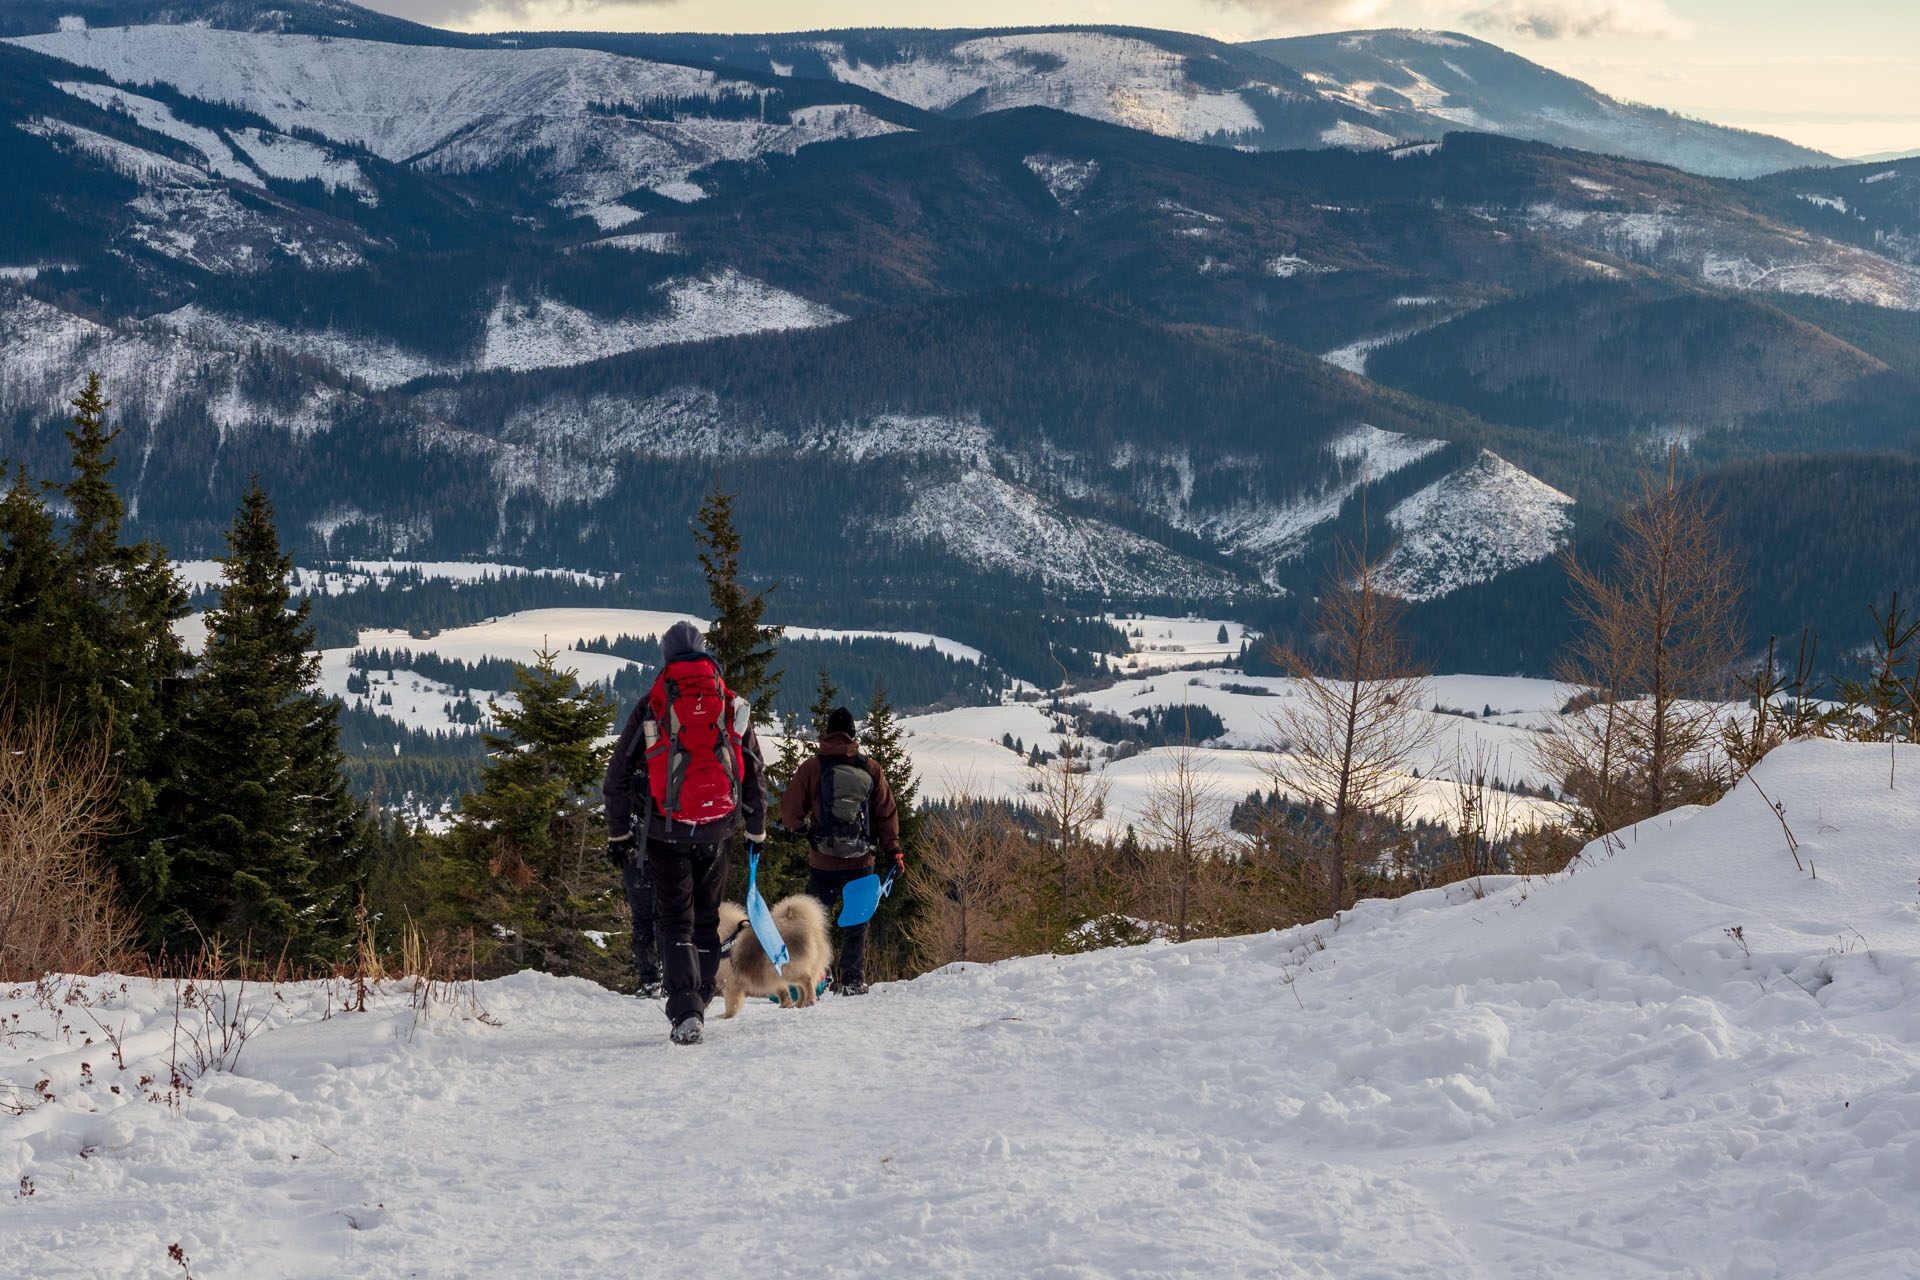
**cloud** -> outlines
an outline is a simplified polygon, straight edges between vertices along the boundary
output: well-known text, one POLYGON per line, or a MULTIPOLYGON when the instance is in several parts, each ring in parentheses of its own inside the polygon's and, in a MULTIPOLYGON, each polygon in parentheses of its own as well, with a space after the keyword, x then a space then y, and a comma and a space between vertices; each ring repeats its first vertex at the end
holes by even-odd
POLYGON ((428 25, 458 29, 473 29, 478 26, 490 29, 569 29, 568 17, 590 17, 608 10, 628 7, 659 8, 676 0, 368 0, 368 7, 384 13, 428 25))
POLYGON ((1608 36, 1668 38, 1690 35, 1691 25, 1673 13, 1664 0, 1493 0, 1463 13, 1460 20, 1479 30, 1492 33, 1509 33, 1546 40, 1608 36))
POLYGON ((1286 27, 1311 27, 1317 29, 1364 24, 1379 14, 1387 6, 1387 0, 1221 0, 1236 7, 1272 20, 1286 27))

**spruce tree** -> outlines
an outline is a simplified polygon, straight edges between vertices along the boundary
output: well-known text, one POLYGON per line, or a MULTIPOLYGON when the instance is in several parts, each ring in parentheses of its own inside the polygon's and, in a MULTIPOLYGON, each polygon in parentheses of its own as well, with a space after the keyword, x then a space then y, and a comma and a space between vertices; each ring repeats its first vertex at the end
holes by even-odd
POLYGON ((118 459, 108 451, 123 432, 106 426, 106 411, 113 404, 102 393, 100 376, 90 372, 86 386, 70 404, 74 410, 66 435, 72 450, 73 476, 63 491, 72 512, 67 541, 79 595, 103 608, 114 596, 116 570, 121 568, 119 537, 125 507, 109 477, 118 459))
MULTIPOLYGON (((873 762, 879 765, 890 786, 898 814, 902 852, 912 861, 920 856, 923 819, 917 808, 917 780, 892 703, 884 686, 876 682, 862 727, 862 749, 873 762)), ((920 905, 911 893, 897 892, 889 897, 887 906, 875 916, 869 941, 874 973, 905 973, 913 951, 911 936, 920 905)), ((878 869, 883 878, 892 868, 883 864, 878 869)))
POLYGON ((777 807, 779 797, 791 781, 805 757, 807 743, 798 715, 788 710, 782 717, 782 737, 778 755, 767 763, 770 807, 777 807))
POLYGON ((319 963, 339 956, 345 946, 362 853, 360 812, 342 771, 337 705, 318 691, 319 662, 305 600, 291 610, 287 577, 292 561, 279 544, 272 504, 255 479, 225 536, 220 603, 206 614, 208 636, 202 668, 190 683, 173 740, 176 775, 164 792, 162 808, 169 822, 171 858, 159 931, 171 947, 190 946, 196 932, 244 944, 256 955, 319 963))
POLYGON ((497 730, 483 734, 490 756, 478 792, 468 796, 449 839, 449 856, 439 869, 444 903, 455 915, 448 923, 506 930, 513 938, 512 960, 559 972, 576 972, 586 957, 577 919, 590 892, 606 890, 601 785, 610 749, 604 744, 618 707, 598 686, 580 687, 574 670, 557 668, 555 652, 543 649, 535 666, 517 671, 511 703, 488 703, 497 730))
POLYGON ((709 652, 720 662, 729 688, 752 704, 756 724, 772 720, 772 704, 778 692, 781 672, 769 671, 783 627, 762 625, 767 592, 748 593, 738 582, 740 539, 733 526, 732 508, 736 495, 721 489, 717 481, 705 497, 698 516, 695 537, 714 615, 706 636, 709 652))
POLYGON ((840 691, 833 681, 828 668, 822 667, 818 673, 814 699, 809 709, 815 748, 824 739, 828 717, 839 705, 840 691))
POLYGON ((72 581, 66 553, 55 533, 55 521, 45 502, 45 485, 32 480, 21 467, 0 503, 0 665, 9 699, 31 707, 54 704, 61 677, 60 646, 64 633, 57 610, 72 581))
POLYGON ((162 745, 180 676, 191 663, 171 624, 186 613, 186 598, 162 549, 151 543, 121 545, 124 506, 110 479, 116 462, 110 451, 120 433, 106 426, 107 401, 97 375, 89 375, 67 429, 73 475, 61 492, 70 514, 63 539, 54 545, 39 487, 20 474, 0 507, 6 548, 0 570, 11 611, 5 640, 9 690, 15 698, 50 709, 72 740, 103 742, 115 764, 113 832, 101 842, 101 852, 150 931, 155 905, 166 889, 168 856, 154 802, 175 757, 162 745))
POLYGON ((896 714, 884 685, 876 684, 870 699, 861 733, 863 751, 870 759, 879 765, 888 780, 899 813, 902 847, 910 855, 917 849, 922 819, 917 810, 917 781, 896 714))

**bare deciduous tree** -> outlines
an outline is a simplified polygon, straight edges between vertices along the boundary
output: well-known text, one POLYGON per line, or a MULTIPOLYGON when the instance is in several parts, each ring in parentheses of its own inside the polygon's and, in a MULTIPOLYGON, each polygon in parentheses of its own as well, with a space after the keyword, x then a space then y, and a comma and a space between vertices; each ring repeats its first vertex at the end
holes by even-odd
POLYGON ((1000 806, 981 804, 963 795, 929 819, 923 851, 905 876, 904 887, 920 907, 905 928, 922 964, 930 969, 958 961, 989 961, 1003 957, 989 945, 989 927, 998 919, 1020 852, 1027 843, 1000 806))
POLYGON ((1275 788, 1323 807, 1329 818, 1322 864, 1329 912, 1349 906, 1348 870, 1359 851, 1357 838, 1364 814, 1402 809, 1420 783, 1412 772, 1434 729, 1421 706, 1425 676, 1416 668, 1398 625, 1405 605, 1390 589, 1383 558, 1368 559, 1364 544, 1357 550, 1342 543, 1336 550, 1335 570, 1323 592, 1310 655, 1291 649, 1278 650, 1276 660, 1295 681, 1294 695, 1272 720, 1280 741, 1271 773, 1275 788))
POLYGON ((1146 865, 1155 872, 1156 887, 1165 893, 1177 941, 1187 941, 1195 886, 1230 844, 1230 836, 1217 819, 1222 796, 1218 780, 1206 767, 1204 757, 1186 740, 1166 750, 1162 763, 1148 779, 1138 833, 1151 849, 1146 865))
POLYGON ((1053 953, 1065 945, 1068 933, 1090 919, 1125 907, 1126 882, 1107 875, 1108 847, 1095 838, 1094 825, 1105 817, 1111 783, 1096 773, 1083 735, 1076 725, 1061 735, 1056 755, 1029 768, 1028 792, 1045 828, 1040 839, 1017 868, 1014 890, 1020 901, 1002 915, 994 934, 995 944, 1017 954, 1053 953))
POLYGON ((1724 545, 1704 494, 1676 482, 1673 453, 1664 473, 1644 473, 1640 498, 1622 517, 1616 561, 1606 573, 1566 556, 1579 635, 1558 666, 1557 676, 1576 691, 1552 733, 1541 740, 1542 763, 1560 779, 1587 834, 1600 835, 1684 803, 1712 800, 1725 786, 1719 701, 1728 695, 1738 650, 1740 586, 1736 561, 1724 545))

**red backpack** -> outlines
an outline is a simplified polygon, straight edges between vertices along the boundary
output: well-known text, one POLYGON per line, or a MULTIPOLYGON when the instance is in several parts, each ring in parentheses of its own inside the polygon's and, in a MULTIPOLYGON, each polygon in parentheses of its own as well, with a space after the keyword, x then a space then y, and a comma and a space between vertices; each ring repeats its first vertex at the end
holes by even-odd
POLYGON ((742 741, 751 722, 751 707, 727 690, 716 662, 706 654, 691 654, 666 664, 648 694, 651 719, 645 726, 645 759, 653 807, 673 823, 706 824, 728 817, 738 805, 744 764, 742 741))

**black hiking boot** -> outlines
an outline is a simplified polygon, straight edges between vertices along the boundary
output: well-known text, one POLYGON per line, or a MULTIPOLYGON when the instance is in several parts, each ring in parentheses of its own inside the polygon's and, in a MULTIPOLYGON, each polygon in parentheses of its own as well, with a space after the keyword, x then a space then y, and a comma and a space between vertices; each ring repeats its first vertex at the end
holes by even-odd
POLYGON ((697 1013, 684 1017, 674 1025, 670 1037, 673 1043, 679 1045, 697 1044, 701 1042, 703 1030, 703 1020, 697 1013))
POLYGON ((838 989, 838 993, 843 996, 860 996, 868 993, 869 988, 867 984, 862 981, 854 981, 842 984, 838 989))
POLYGON ((636 983, 636 995, 643 999, 659 999, 663 994, 663 986, 660 974, 656 971, 639 973, 636 983))

